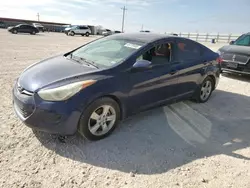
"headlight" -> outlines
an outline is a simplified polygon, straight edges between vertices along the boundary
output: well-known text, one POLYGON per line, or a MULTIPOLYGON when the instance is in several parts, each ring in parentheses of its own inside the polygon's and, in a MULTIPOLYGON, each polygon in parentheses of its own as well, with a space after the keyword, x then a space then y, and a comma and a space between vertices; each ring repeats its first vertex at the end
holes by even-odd
POLYGON ((83 89, 95 83, 97 81, 95 80, 87 80, 85 81, 77 82, 59 87, 51 89, 43 89, 38 92, 38 95, 43 99, 49 101, 63 101, 68 99, 83 89))

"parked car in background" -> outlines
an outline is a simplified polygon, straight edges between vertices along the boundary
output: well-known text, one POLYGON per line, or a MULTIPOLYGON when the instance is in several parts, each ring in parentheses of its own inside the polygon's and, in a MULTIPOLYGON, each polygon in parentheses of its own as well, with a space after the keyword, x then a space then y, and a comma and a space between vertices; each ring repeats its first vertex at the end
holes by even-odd
POLYGON ((66 35, 74 36, 75 35, 79 35, 86 36, 88 37, 91 33, 91 31, 89 27, 87 26, 72 26, 64 29, 66 30, 64 31, 66 35))
POLYGON ((139 32, 143 32, 150 33, 150 31, 148 30, 142 30, 139 32))
POLYGON ((178 36, 178 34, 174 33, 173 33, 170 35, 178 36))
POLYGON ((18 25, 17 25, 13 27, 8 27, 8 31, 14 34, 21 33, 29 33, 34 35, 40 31, 35 27, 31 25, 25 24, 20 24, 18 25))
POLYGON ((33 23, 32 25, 38 29, 40 31, 44 32, 45 30, 44 26, 43 26, 39 23, 33 23))
POLYGON ((120 31, 115 30, 114 32, 115 34, 118 33, 123 33, 120 31))
POLYGON ((217 51, 220 55, 222 59, 221 67, 223 72, 231 72, 243 74, 249 74, 250 76, 250 33, 247 33, 242 35, 235 41, 231 41, 229 45, 224 46, 217 51))
POLYGON ((105 29, 102 33, 103 36, 108 36, 113 34, 111 30, 107 29, 105 29))
POLYGON ((83 136, 90 140, 98 140, 110 135, 120 121, 132 115, 159 105, 168 104, 181 100, 194 99, 198 102, 202 103, 207 101, 218 84, 220 74, 219 61, 219 55, 206 47, 192 40, 178 37, 158 34, 144 33, 128 34, 124 33, 100 38, 62 55, 52 57, 30 66, 22 72, 14 86, 13 91, 13 107, 18 117, 27 125, 32 128, 47 132, 63 135, 69 135, 73 134, 77 131, 83 136))
POLYGON ((0 22, 0 28, 6 28, 6 26, 4 22, 0 22))

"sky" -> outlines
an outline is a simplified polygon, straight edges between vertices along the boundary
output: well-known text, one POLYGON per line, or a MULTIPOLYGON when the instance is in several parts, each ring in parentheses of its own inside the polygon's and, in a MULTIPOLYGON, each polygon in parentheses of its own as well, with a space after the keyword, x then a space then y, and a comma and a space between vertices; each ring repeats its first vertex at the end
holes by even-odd
POLYGON ((122 7, 126 6, 127 10, 125 16, 125 32, 133 32, 140 31, 143 24, 143 29, 158 33, 171 32, 188 32, 211 33, 231 33, 238 34, 250 31, 250 23, 249 19, 250 13, 250 0, 6 0, 2 0, 0 8, 0 17, 8 17, 13 18, 37 20, 37 12, 40 16, 40 21, 51 21, 71 24, 94 25, 100 25, 106 28, 117 30, 121 30, 122 24, 122 7))

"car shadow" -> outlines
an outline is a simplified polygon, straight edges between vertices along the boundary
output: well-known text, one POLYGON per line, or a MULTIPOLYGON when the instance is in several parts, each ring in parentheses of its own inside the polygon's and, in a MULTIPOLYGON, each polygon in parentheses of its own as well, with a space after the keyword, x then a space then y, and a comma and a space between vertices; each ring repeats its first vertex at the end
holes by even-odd
POLYGON ((94 166, 126 172, 134 171, 138 174, 157 174, 166 172, 201 158, 222 154, 244 160, 249 160, 250 156, 244 156, 239 154, 237 150, 243 149, 249 147, 250 139, 249 135, 250 131, 250 97, 224 91, 216 90, 213 94, 208 102, 203 104, 198 104, 188 101, 181 102, 142 113, 124 121, 112 135, 100 141, 94 142, 83 140, 79 135, 67 137, 64 144, 56 136, 34 131, 37 137, 44 146, 49 149, 54 151, 61 156, 77 161, 90 164, 94 166))
POLYGON ((235 79, 246 82, 250 82, 250 75, 245 75, 233 73, 229 73, 225 72, 226 73, 222 73, 222 75, 228 78, 235 79))
POLYGON ((21 35, 26 36, 24 35, 29 36, 44 36, 44 34, 42 33, 37 33, 34 35, 33 35, 29 33, 19 33, 15 34, 9 33, 15 36, 18 35, 16 36, 21 35))

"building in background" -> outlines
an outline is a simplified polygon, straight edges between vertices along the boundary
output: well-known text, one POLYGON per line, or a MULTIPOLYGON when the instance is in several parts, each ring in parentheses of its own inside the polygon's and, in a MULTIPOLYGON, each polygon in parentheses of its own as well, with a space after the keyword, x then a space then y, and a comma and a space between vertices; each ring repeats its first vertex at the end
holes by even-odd
POLYGON ((59 32, 63 32, 66 26, 66 25, 70 25, 68 23, 64 23, 48 22, 32 20, 26 20, 20 19, 6 18, 0 17, 0 22, 1 28, 6 28, 10 26, 14 26, 20 24, 28 24, 33 25, 35 23, 41 24, 44 27, 45 31, 59 32))
POLYGON ((37 25, 41 25, 45 28, 43 28, 44 31, 57 32, 64 32, 65 28, 70 27, 77 25, 84 25, 89 27, 92 35, 102 35, 102 32, 106 31, 107 29, 99 25, 98 26, 90 25, 82 23, 83 24, 77 24, 63 23, 49 22, 33 20, 26 20, 22 19, 6 18, 0 17, 0 28, 6 28, 10 26, 14 26, 20 24, 24 24, 37 25))

